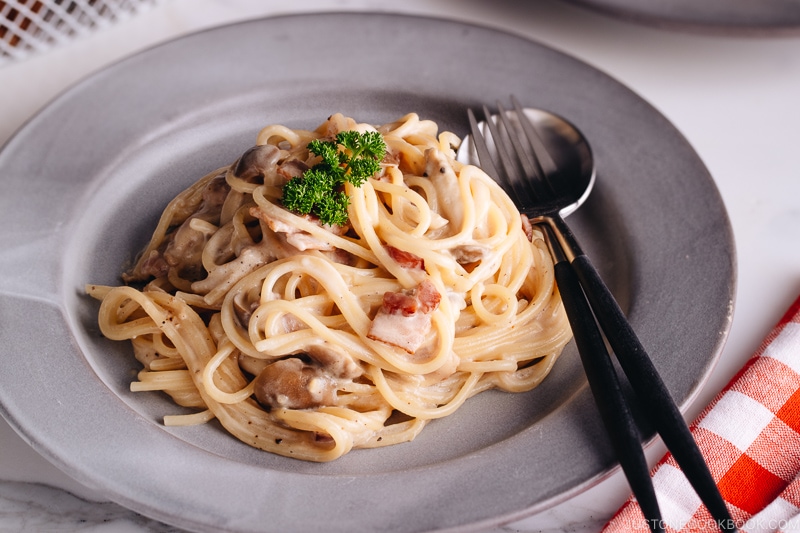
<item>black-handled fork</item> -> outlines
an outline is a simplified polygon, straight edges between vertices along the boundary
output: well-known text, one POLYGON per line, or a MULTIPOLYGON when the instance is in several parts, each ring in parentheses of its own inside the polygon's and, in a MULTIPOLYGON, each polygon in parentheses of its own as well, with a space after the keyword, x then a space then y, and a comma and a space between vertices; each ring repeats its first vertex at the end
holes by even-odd
POLYGON ((630 409, 625 400, 620 382, 604 341, 577 277, 566 258, 549 226, 542 226, 544 235, 553 260, 556 281, 591 390, 616 455, 651 531, 664 531, 662 518, 648 466, 641 444, 641 436, 630 409))
MULTIPOLYGON (((575 127, 560 117, 541 110, 524 109, 513 96, 513 112, 507 112, 498 101, 498 113, 494 115, 483 105, 484 129, 480 127, 473 111, 468 109, 472 143, 481 167, 503 187, 523 213, 534 223, 544 227, 552 242, 551 251, 563 251, 563 263, 571 265, 571 272, 581 288, 580 292, 569 287, 572 276, 562 276, 559 287, 563 294, 565 289, 578 295, 570 305, 574 314, 587 312, 581 308, 588 298, 592 320, 584 318, 571 324, 578 344, 579 328, 596 328, 595 317, 645 412, 697 493, 723 531, 734 531, 733 522, 705 461, 678 408, 620 307, 563 219, 581 204, 591 189, 595 177, 591 151, 587 142, 575 127), (539 128, 529 119, 534 116, 539 128)), ((631 464, 625 471, 624 458, 616 452, 636 497, 649 497, 642 487, 645 473, 650 484, 649 472, 631 464)), ((662 524, 656 510, 643 510, 650 526, 662 524)), ((587 357, 604 358, 595 349, 585 348, 587 357)), ((611 401, 595 394, 601 413, 605 408, 599 403, 611 401)), ((591 384, 593 368, 584 367, 591 384)), ((631 416, 623 412, 617 412, 619 418, 631 416)), ((638 436, 637 448, 642 447, 638 436)), ((624 437, 611 435, 612 439, 624 437)))

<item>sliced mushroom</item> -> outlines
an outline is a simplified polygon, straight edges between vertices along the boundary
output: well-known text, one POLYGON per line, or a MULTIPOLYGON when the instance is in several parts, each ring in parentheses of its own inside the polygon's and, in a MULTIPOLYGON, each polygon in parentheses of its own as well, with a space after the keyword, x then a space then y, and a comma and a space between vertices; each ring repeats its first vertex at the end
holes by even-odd
POLYGON ((212 290, 216 297, 211 304, 219 301, 227 294, 227 290, 246 275, 260 266, 273 260, 274 256, 268 248, 258 245, 243 248, 239 255, 226 263, 212 267, 205 279, 192 283, 192 290, 198 294, 206 295, 212 290))
POLYGON ((354 379, 362 374, 363 370, 347 352, 342 348, 336 345, 326 342, 321 343, 308 346, 306 349, 308 356, 325 368, 326 372, 339 378, 348 379, 354 379))
POLYGON ((435 188, 438 205, 438 213, 449 221, 449 233, 454 234, 460 230, 464 216, 461 198, 461 193, 458 182, 458 178, 449 161, 443 153, 432 148, 425 151, 426 165, 426 173, 435 188))
POLYGON ((267 144, 265 145, 258 145, 246 150, 235 164, 233 172, 234 176, 248 182, 253 182, 255 178, 262 177, 274 176, 281 151, 277 147, 267 144))
POLYGON ((167 242, 163 254, 163 259, 170 269, 175 269, 182 278, 192 281, 202 279, 205 275, 201 260, 203 248, 210 236, 208 229, 199 229, 195 225, 195 221, 201 221, 210 224, 205 228, 214 228, 219 223, 220 211, 230 189, 223 175, 219 175, 209 182, 202 193, 202 200, 198 207, 197 211, 190 216, 171 234, 167 236, 167 242))
POLYGON ((297 358, 292 358, 280 360, 265 367, 254 380, 254 393, 258 402, 267 409, 275 408, 306 409, 329 405, 336 405, 336 381, 317 366, 308 364, 297 358))

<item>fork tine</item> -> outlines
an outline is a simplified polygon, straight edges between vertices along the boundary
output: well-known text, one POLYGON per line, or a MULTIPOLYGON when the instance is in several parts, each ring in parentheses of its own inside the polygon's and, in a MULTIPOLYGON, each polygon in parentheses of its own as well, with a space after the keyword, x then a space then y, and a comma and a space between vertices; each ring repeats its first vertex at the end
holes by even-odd
POLYGON ((498 176, 507 192, 514 195, 519 203, 527 205, 533 200, 526 193, 523 187, 524 177, 520 175, 519 170, 515 163, 513 158, 509 153, 498 126, 492 118, 491 114, 487 107, 483 105, 483 110, 485 121, 491 135, 498 158, 500 162, 500 166, 504 169, 505 173, 498 176))
POLYGON ((483 106, 484 119, 494 143, 495 149, 501 165, 505 171, 506 182, 511 185, 516 179, 516 168, 514 168, 513 163, 500 137, 500 133, 495 122, 491 119, 491 114, 487 107, 483 106))
POLYGON ((518 160, 521 165, 524 172, 524 177, 517 176, 514 184, 515 190, 523 195, 522 198, 531 198, 535 200, 543 200, 545 196, 542 191, 540 185, 543 181, 543 174, 535 155, 531 158, 530 154, 526 151, 521 142, 520 136, 508 116, 507 112, 500 101, 497 100, 498 116, 512 144, 518 160))
POLYGON ((484 138, 472 109, 468 107, 467 111, 472 137, 473 144, 479 161, 484 171, 498 181, 500 176, 495 166, 484 138))
POLYGON ((519 140, 519 136, 513 134, 514 128, 509 119, 506 110, 498 99, 496 104, 498 109, 498 115, 504 127, 509 134, 509 137, 513 145, 523 169, 528 176, 532 176, 541 177, 541 172, 537 162, 530 159, 529 155, 524 148, 519 140))
POLYGON ((540 165, 544 178, 558 171, 558 169, 556 165, 545 145, 538 131, 528 118, 517 98, 511 94, 511 101, 518 118, 520 124, 540 165))
POLYGON ((472 140, 478 160, 483 170, 502 186, 508 192, 513 192, 508 190, 509 185, 508 180, 505 174, 498 171, 486 142, 485 137, 479 126, 473 110, 468 107, 467 112, 472 136, 472 140))
POLYGON ((552 158, 539 132, 534 124, 530 121, 516 97, 511 95, 512 104, 519 119, 519 123, 522 128, 536 159, 541 171, 542 183, 547 190, 546 195, 553 195, 557 194, 557 186, 552 182, 552 177, 558 174, 558 166, 552 158))

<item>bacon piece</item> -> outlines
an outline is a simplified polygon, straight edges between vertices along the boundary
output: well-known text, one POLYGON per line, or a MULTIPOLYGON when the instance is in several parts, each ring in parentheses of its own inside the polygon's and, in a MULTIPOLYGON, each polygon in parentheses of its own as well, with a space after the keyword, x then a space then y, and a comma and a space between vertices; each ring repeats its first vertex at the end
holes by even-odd
POLYGON ((441 300, 441 295, 436 288, 431 282, 426 280, 421 283, 417 288, 416 292, 416 296, 419 302, 420 307, 419 308, 421 312, 430 313, 434 311, 438 306, 441 300))
POLYGON ((383 302, 381 310, 389 314, 395 314, 400 313, 405 316, 413 315, 418 310, 418 301, 414 296, 401 292, 386 292, 383 298, 383 302))
POLYGON ((394 261, 398 263, 400 266, 405 268, 420 269, 424 270, 425 267, 424 263, 424 259, 417 255, 406 251, 404 251, 390 245, 385 245, 385 248, 394 261))
POLYGON ((388 292, 384 294, 382 305, 371 325, 367 337, 401 348, 413 355, 422 344, 431 326, 431 316, 440 303, 441 295, 431 281, 425 280, 414 289, 410 291, 388 292))
MULTIPOLYGON (((292 246, 299 251, 313 250, 330 251, 336 249, 332 245, 311 235, 311 234, 280 219, 272 217, 259 207, 254 207, 250 208, 250 215, 266 222, 269 227, 274 233, 283 235, 286 243, 292 246)), ((336 235, 342 235, 347 231, 347 226, 327 225, 323 225, 317 218, 306 215, 305 218, 310 221, 315 222, 328 231, 336 235)))

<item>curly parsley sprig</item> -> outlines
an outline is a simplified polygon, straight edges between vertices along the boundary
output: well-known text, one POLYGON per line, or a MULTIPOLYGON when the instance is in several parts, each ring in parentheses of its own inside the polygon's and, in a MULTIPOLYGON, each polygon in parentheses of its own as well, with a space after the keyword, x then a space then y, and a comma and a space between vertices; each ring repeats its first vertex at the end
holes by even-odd
POLYGON ((347 182, 359 187, 380 170, 380 162, 385 156, 386 146, 380 133, 374 131, 362 133, 355 131, 341 131, 336 136, 335 141, 313 140, 307 146, 308 150, 321 158, 321 161, 298 177, 290 179, 283 187, 282 203, 286 208, 299 214, 312 214, 317 216, 323 224, 336 225, 347 224, 349 199, 342 186, 347 182))

